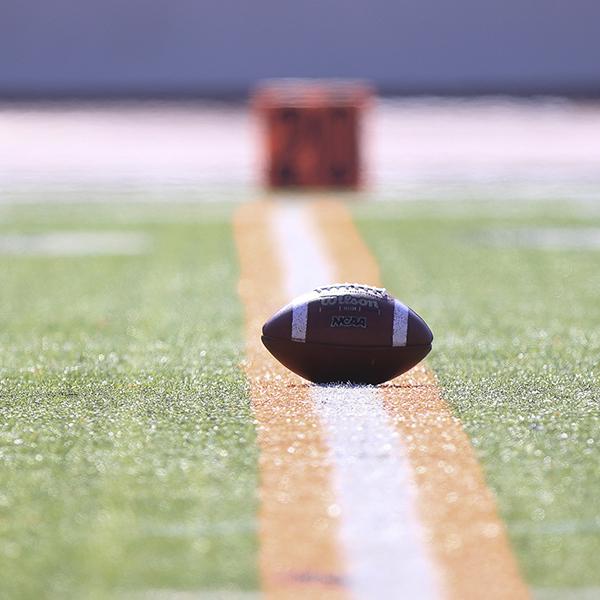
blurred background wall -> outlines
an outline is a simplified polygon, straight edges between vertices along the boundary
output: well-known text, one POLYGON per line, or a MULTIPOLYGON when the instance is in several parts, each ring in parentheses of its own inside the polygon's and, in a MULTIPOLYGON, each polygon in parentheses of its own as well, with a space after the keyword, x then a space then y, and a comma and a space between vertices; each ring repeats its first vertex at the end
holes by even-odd
POLYGON ((306 0, 296 1, 272 0, 0 0, 0 97, 92 95, 175 96, 240 96, 259 78, 288 76, 309 77, 358 77, 373 80, 381 91, 391 93, 458 94, 490 93, 583 95, 600 96, 600 2, 596 0, 306 0))

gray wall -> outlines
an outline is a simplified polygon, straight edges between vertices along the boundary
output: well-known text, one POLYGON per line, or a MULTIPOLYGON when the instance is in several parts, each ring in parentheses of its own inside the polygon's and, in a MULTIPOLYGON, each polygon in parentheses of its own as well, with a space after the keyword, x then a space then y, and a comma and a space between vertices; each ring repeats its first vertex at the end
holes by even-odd
POLYGON ((423 92, 600 92, 600 0, 122 0, 0 0, 0 94, 139 93, 242 93, 258 79, 278 76, 362 77, 374 80, 383 90, 423 92))

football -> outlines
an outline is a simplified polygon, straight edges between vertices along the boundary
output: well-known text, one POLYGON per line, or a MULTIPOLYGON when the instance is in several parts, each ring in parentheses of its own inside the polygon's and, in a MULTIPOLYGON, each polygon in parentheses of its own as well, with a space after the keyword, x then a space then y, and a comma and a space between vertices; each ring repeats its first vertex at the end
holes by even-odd
POLYGON ((344 283, 318 288, 297 298, 274 315, 263 325, 261 340, 270 353, 286 367, 309 381, 322 384, 331 383, 377 384, 387 381, 407 371, 423 359, 431 349, 433 335, 429 327, 419 315, 382 289, 365 285, 344 283))

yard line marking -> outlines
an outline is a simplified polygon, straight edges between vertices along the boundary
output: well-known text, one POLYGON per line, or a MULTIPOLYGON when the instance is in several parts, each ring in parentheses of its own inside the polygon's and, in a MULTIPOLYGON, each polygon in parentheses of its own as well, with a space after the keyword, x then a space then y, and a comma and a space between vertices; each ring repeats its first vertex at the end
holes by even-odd
POLYGON ((260 451, 259 566, 262 589, 267 599, 336 600, 345 598, 343 562, 337 546, 338 528, 328 455, 318 417, 314 413, 307 385, 274 360, 262 345, 259 337, 263 322, 290 299, 284 295, 281 267, 275 258, 279 248, 274 248, 269 223, 272 206, 264 202, 244 205, 235 213, 234 230, 240 261, 239 292, 244 303, 246 319, 246 355, 245 368, 249 382, 253 411, 257 421, 257 434, 260 451))
MULTIPOLYGON (((531 597, 512 553, 504 525, 498 516, 494 498, 488 487, 473 449, 459 419, 454 416, 442 397, 433 375, 426 367, 419 365, 400 378, 381 387, 387 412, 396 424, 396 428, 405 445, 418 486, 419 512, 441 570, 444 596, 456 600, 524 599, 531 597)), ((381 286, 378 266, 357 230, 347 210, 341 203, 325 200, 314 206, 314 214, 337 268, 336 278, 340 280, 355 280, 381 286)))
MULTIPOLYGON (((313 386, 310 394, 326 431, 341 520, 341 541, 348 560, 348 586, 356 598, 418 598, 424 600, 438 597, 435 578, 436 570, 428 553, 416 512, 414 486, 410 465, 383 405, 382 395, 376 388, 337 386, 321 387, 313 386)), ((304 293, 309 289, 332 283, 335 278, 335 267, 323 243, 309 204, 296 202, 292 204, 281 202, 272 213, 271 224, 281 259, 284 281, 289 299, 304 293)))
MULTIPOLYGON (((353 280, 380 286, 378 267, 355 228, 346 209, 337 202, 324 202, 307 207, 300 205, 248 205, 237 214, 236 229, 242 264, 241 292, 247 307, 248 373, 251 380, 253 403, 259 424, 259 443, 261 447, 261 573, 268 598, 326 598, 342 596, 344 580, 357 597, 426 597, 435 593, 435 582, 422 574, 414 579, 411 592, 393 577, 404 565, 397 534, 394 550, 383 552, 388 561, 371 560, 377 553, 367 542, 386 547, 374 534, 385 530, 379 522, 359 537, 353 531, 361 517, 356 508, 368 507, 363 523, 377 513, 372 501, 355 502, 348 481, 358 482, 356 460, 411 464, 407 477, 394 494, 405 494, 404 508, 416 510, 410 481, 417 481, 418 513, 426 532, 419 531, 418 519, 407 520, 414 527, 411 536, 428 539, 435 558, 430 560, 425 547, 421 553, 421 569, 433 569, 441 578, 445 598, 529 598, 529 594, 512 555, 506 533, 467 436, 443 400, 430 372, 419 366, 403 378, 380 388, 327 388, 297 385, 299 380, 266 358, 257 335, 264 318, 299 291, 322 284, 322 280, 353 280), (281 257, 302 262, 317 252, 331 255, 329 270, 307 268, 294 284, 287 283, 287 294, 282 293, 284 265, 275 262, 266 221, 302 227, 313 218, 307 244, 298 245, 298 230, 292 235, 280 237, 277 246, 281 257), (378 436, 370 418, 390 429, 382 414, 395 423, 395 432, 381 457, 361 449, 361 433, 372 444, 378 436), (308 446, 318 449, 307 466, 306 446, 291 434, 299 428, 289 425, 302 413, 301 426, 316 437, 308 446), (340 535, 348 561, 348 575, 344 578, 341 559, 335 546, 336 535, 340 535), (320 534, 314 530, 314 514, 325 520, 320 534), (329 488, 332 476, 338 493, 337 502, 329 488), (370 393, 382 404, 375 411, 370 393), (322 437, 325 432, 330 446, 329 453, 322 437), (304 500, 317 485, 311 501, 304 500), (341 514, 339 532, 334 518, 341 514), (358 397, 345 402, 356 391, 358 397), (349 441, 356 445, 349 451, 349 441)), ((356 489, 385 490, 385 484, 365 485, 363 481, 356 489)), ((396 468, 390 480, 403 481, 396 468)), ((395 524, 407 523, 396 515, 395 524)), ((411 558, 416 544, 411 544, 411 558)))
POLYGON ((348 585, 358 599, 417 598, 421 600, 438 597, 435 567, 428 553, 416 510, 416 491, 410 464, 386 413, 380 391, 371 387, 353 387, 332 386, 314 388, 312 396, 327 427, 340 508, 342 541, 347 553, 349 562, 348 585))
POLYGON ((306 203, 299 200, 278 202, 272 211, 270 223, 272 235, 275 239, 283 275, 283 283, 286 293, 290 299, 306 294, 310 294, 312 290, 332 283, 331 279, 333 269, 329 263, 314 223, 309 212, 309 207, 306 203))
POLYGON ((405 377, 406 387, 384 387, 384 402, 406 442, 409 455, 414 467, 418 483, 422 517, 430 530, 434 549, 446 572, 446 584, 453 598, 484 598, 491 600, 527 598, 529 594, 521 578, 509 544, 505 528, 498 516, 494 498, 488 487, 474 452, 458 418, 452 415, 441 396, 433 374, 422 366, 412 369, 409 379, 405 377))

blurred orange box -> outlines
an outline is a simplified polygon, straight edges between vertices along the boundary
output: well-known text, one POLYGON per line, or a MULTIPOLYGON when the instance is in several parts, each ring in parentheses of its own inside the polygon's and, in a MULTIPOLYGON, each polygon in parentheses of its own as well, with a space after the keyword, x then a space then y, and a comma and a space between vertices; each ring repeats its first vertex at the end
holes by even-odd
POLYGON ((269 188, 338 188, 357 189, 362 182, 361 123, 364 111, 372 97, 372 88, 363 82, 340 80, 290 80, 266 81, 255 90, 253 103, 261 124, 266 161, 264 178, 269 188))

